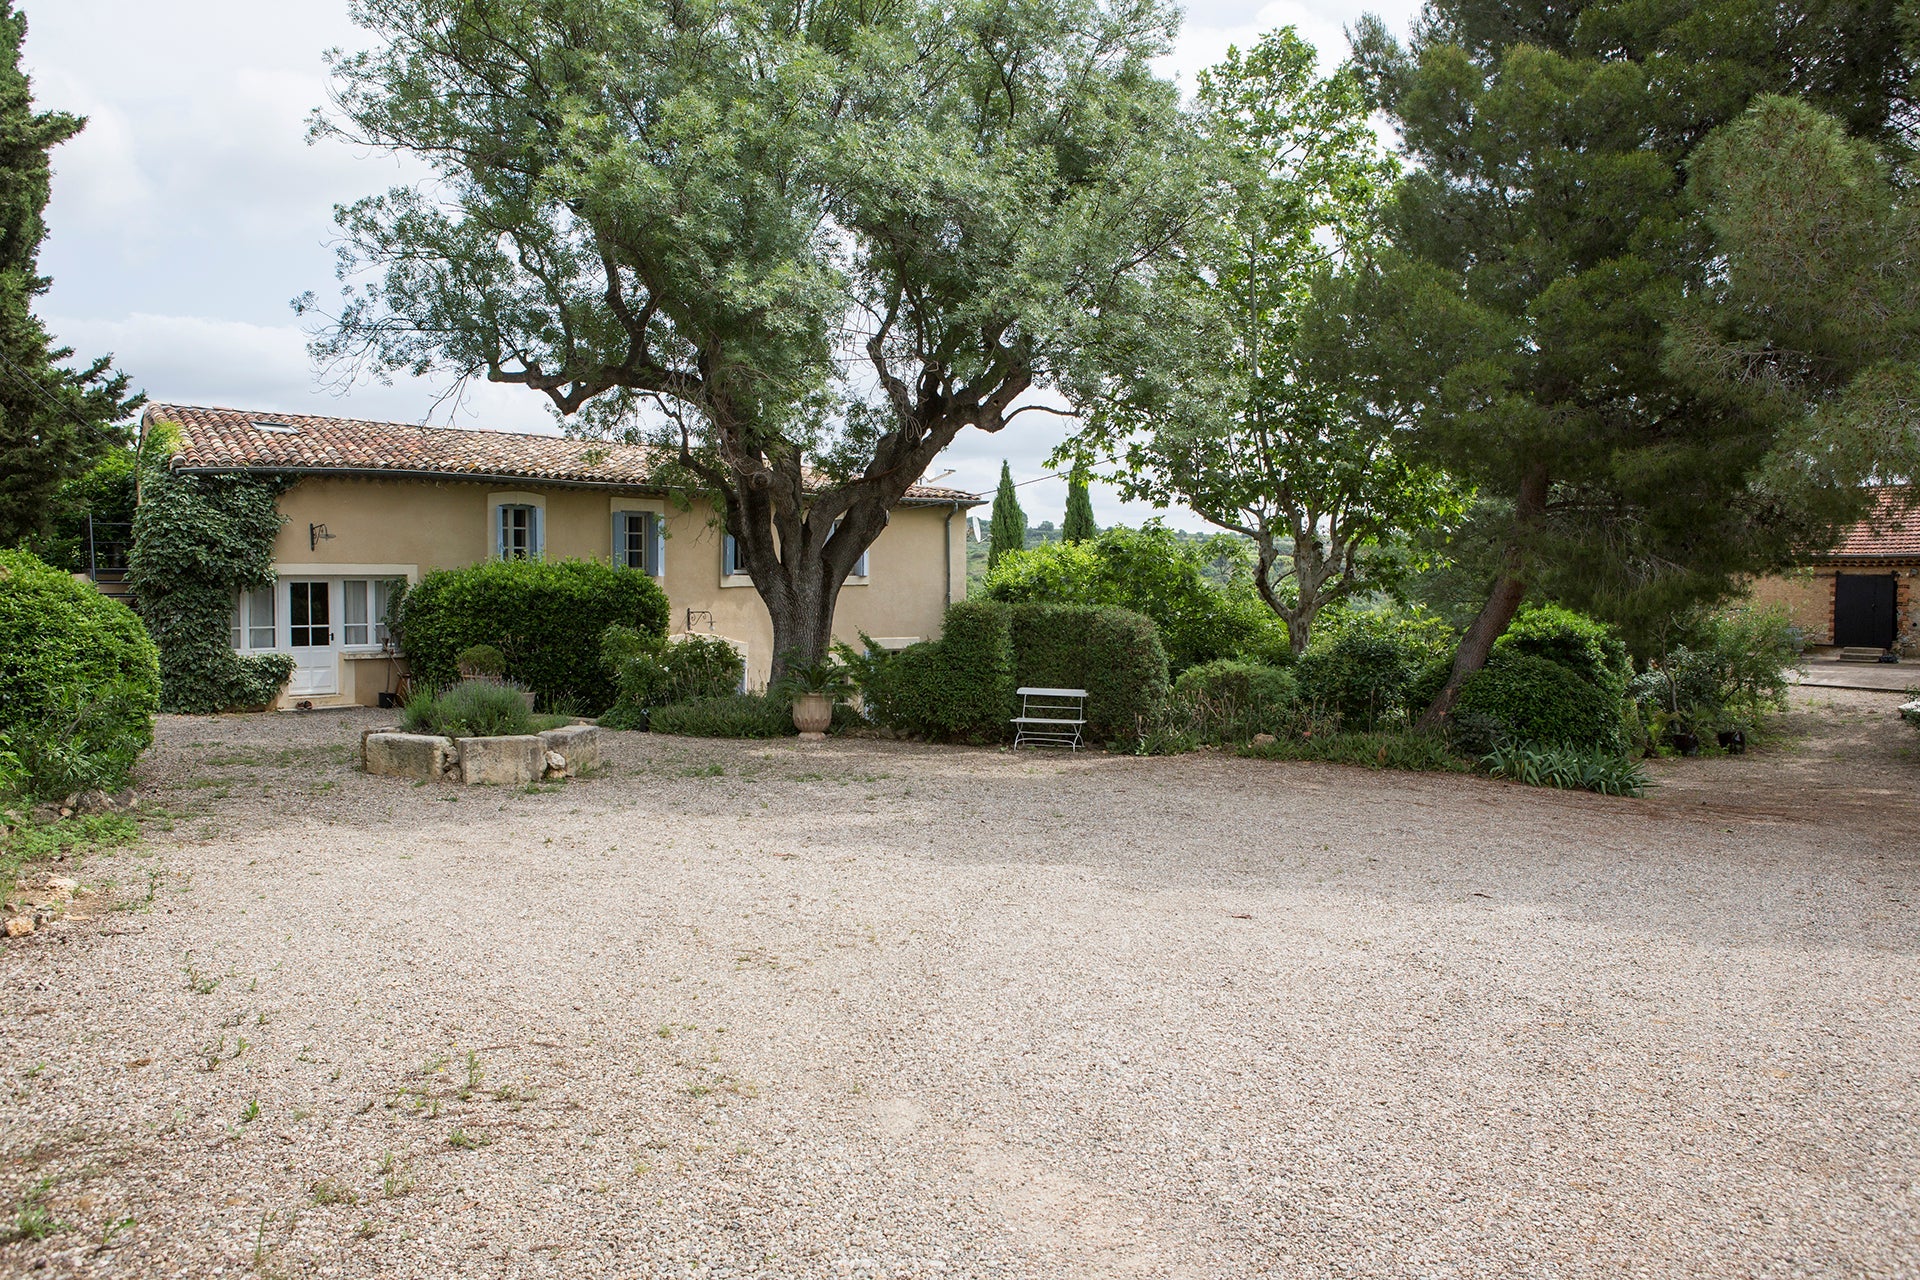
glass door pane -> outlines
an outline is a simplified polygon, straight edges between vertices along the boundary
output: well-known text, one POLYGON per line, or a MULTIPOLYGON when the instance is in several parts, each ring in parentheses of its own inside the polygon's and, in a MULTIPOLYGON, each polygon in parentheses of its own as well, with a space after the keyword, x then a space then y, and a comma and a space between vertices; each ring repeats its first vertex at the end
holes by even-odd
POLYGON ((289 583, 290 648, 323 648, 332 645, 330 619, 330 595, 328 582, 296 582, 289 583))

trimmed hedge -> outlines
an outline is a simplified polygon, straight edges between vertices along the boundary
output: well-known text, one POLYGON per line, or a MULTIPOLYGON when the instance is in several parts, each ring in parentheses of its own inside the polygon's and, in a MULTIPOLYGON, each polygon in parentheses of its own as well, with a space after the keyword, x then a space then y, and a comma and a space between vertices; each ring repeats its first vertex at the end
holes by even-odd
POLYGON ((1012 605, 972 599, 949 606, 941 640, 916 645, 896 654, 848 654, 868 718, 898 731, 934 739, 1000 741, 1010 736, 1017 686, 1085 687, 1089 694, 1089 736, 1097 740, 1132 739, 1143 715, 1149 715, 1168 693, 1167 659, 1152 622, 1140 614, 1114 607, 1025 603, 1012 605))
POLYGON ((1403 709, 1416 673, 1412 653, 1400 637, 1376 628, 1356 626, 1343 631, 1326 644, 1313 646, 1300 658, 1295 669, 1301 701, 1337 716, 1348 730, 1373 730, 1386 717, 1403 709))
POLYGON ((795 734, 791 704, 785 699, 763 694, 732 694, 721 697, 692 699, 655 708, 651 713, 649 726, 653 732, 692 736, 738 738, 776 738, 795 734))
POLYGON ((1455 712, 1484 716, 1497 724, 1510 743, 1620 751, 1622 747, 1622 703, 1618 696, 1583 676, 1578 670, 1537 654, 1497 648, 1486 666, 1465 681, 1455 712))
POLYGON ((141 751, 151 744, 154 716, 161 698, 158 654, 139 618, 129 609, 24 552, 0 551, 0 758, 15 757, 12 784, 34 797, 56 798, 83 789, 123 787, 141 751))
POLYGON ((448 685, 458 678, 457 655, 474 645, 491 645, 505 656, 507 677, 531 689, 548 708, 565 704, 583 714, 597 714, 615 702, 617 692, 614 673, 601 655, 601 636, 615 623, 655 636, 664 636, 668 617, 667 597, 648 575, 591 561, 509 560, 427 573, 407 592, 396 611, 400 644, 415 680, 431 688, 448 685))
POLYGON ((1634 669, 1625 643, 1611 626, 1556 605, 1538 605, 1522 611, 1495 643, 1494 653, 1528 654, 1550 660, 1575 672, 1610 694, 1617 702, 1625 698, 1634 669))

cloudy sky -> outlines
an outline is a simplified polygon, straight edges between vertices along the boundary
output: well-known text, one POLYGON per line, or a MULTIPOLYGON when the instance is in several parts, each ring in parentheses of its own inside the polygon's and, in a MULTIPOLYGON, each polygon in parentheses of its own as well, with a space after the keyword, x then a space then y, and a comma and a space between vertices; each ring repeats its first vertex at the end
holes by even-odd
MULTIPOLYGON (((307 290, 333 296, 332 206, 389 186, 402 175, 394 161, 335 143, 307 145, 305 117, 325 100, 324 49, 362 47, 366 36, 347 19, 347 0, 21 0, 30 24, 25 57, 39 105, 86 114, 88 129, 54 154, 56 173, 42 268, 55 282, 41 310, 57 338, 87 358, 110 351, 153 400, 421 422, 447 388, 415 381, 324 387, 309 363, 289 299, 307 290)), ((1191 87, 1193 72, 1275 26, 1292 25, 1333 63, 1345 55, 1344 27, 1369 10, 1403 30, 1418 5, 1410 0, 1202 0, 1189 6, 1183 34, 1165 69, 1191 87)), ((1043 462, 1064 431, 1042 415, 1029 415, 998 437, 967 431, 933 470, 954 469, 944 483, 990 491, 1005 456, 1021 481, 1047 476, 1043 462)), ((456 424, 514 430, 554 430, 542 399, 522 389, 477 385, 452 419, 456 424)), ((1041 478, 1021 491, 1030 520, 1060 519, 1065 484, 1041 478)), ((1155 513, 1095 490, 1100 522, 1138 521, 1155 513)), ((1172 512, 1171 523, 1200 527, 1192 514, 1172 512)))

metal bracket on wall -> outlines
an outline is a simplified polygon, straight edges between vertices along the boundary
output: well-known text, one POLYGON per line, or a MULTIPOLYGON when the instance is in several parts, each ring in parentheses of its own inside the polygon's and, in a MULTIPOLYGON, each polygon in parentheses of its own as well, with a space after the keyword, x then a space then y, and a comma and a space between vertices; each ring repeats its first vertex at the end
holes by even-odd
POLYGON ((696 621, 703 622, 706 629, 711 632, 714 626, 713 614, 706 610, 697 610, 689 608, 686 612, 686 620, 684 630, 688 633, 694 632, 696 621))

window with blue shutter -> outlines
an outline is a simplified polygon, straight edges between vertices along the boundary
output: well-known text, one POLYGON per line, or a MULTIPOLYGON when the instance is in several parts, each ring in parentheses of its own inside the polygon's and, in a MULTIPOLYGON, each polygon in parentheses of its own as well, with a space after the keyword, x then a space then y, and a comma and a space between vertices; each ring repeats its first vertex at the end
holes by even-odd
POLYGON ((500 559, 532 559, 540 556, 539 508, 524 504, 502 504, 497 508, 498 516, 496 551, 500 559))
POLYGON ((742 559, 736 538, 731 534, 724 534, 723 539, 723 576, 733 576, 746 574, 747 570, 742 559))
POLYGON ((639 570, 653 576, 661 575, 663 560, 663 533, 661 516, 651 512, 616 512, 613 516, 613 560, 616 565, 639 570))

